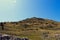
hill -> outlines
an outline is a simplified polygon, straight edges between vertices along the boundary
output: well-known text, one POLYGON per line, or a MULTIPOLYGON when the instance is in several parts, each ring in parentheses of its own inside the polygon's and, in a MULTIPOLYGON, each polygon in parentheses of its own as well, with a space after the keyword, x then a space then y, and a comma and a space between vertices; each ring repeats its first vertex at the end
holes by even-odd
POLYGON ((56 40, 55 36, 56 34, 60 34, 60 22, 59 22, 52 20, 40 18, 34 17, 30 18, 29 18, 16 22, 2 22, 0 23, 0 33, 5 34, 7 34, 16 36, 21 37, 27 37, 31 40, 44 40, 45 37, 45 40, 49 40, 47 39, 52 40, 50 39, 55 40, 56 40), (3 28, 3 30, 2 31, 2 26, 3 25, 4 30, 3 28), (2 23, 2 24, 1 26, 1 23, 2 23))

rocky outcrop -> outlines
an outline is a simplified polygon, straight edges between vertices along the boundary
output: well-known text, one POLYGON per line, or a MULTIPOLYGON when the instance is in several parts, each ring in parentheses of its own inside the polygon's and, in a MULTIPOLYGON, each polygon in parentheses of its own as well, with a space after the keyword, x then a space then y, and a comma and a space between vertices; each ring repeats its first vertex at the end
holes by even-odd
POLYGON ((30 40, 27 38, 18 38, 18 37, 5 34, 1 35, 3 34, 0 34, 0 40, 30 40))

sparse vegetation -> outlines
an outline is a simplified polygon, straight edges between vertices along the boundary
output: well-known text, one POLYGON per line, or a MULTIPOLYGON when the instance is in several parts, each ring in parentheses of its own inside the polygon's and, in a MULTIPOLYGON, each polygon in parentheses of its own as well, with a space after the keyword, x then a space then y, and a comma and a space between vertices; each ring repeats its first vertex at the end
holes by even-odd
MULTIPOLYGON (((56 37, 54 37, 55 36, 55 33, 59 33, 60 34, 60 29, 59 29, 60 28, 60 22, 56 22, 57 21, 49 20, 50 19, 36 18, 37 17, 29 18, 22 21, 19 21, 19 22, 5 22, 3 24, 4 25, 4 30, 1 30, 1 27, 0 27, 0 33, 2 33, 2 34, 10 34, 10 35, 14 35, 19 37, 28 37, 30 40, 56 40, 56 37), (46 35, 44 36, 44 35, 46 35), (45 36, 47 36, 45 37, 45 36), (58 29, 58 30, 57 29, 58 29)), ((0 26, 1 26, 1 25, 0 26)))

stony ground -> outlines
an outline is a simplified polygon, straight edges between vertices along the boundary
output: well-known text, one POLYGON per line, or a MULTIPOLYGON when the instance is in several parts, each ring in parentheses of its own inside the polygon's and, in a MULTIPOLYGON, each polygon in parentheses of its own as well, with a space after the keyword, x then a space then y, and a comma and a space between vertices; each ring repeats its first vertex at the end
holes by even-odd
POLYGON ((0 40, 30 40, 27 38, 20 38, 16 36, 9 35, 5 34, 0 34, 0 40))
MULTIPOLYGON (((39 18, 34 18, 36 17, 32 18, 29 18, 21 21, 15 22, 4 22, 2 23, 4 27, 3 31, 2 28, 1 30, 2 25, 0 25, 0 33, 5 34, 16 36, 19 38, 24 38, 22 37, 27 38, 30 40, 60 40, 60 22, 58 22, 51 20, 39 18)), ((0 22, 0 24, 1 24, 1 23, 0 22)))

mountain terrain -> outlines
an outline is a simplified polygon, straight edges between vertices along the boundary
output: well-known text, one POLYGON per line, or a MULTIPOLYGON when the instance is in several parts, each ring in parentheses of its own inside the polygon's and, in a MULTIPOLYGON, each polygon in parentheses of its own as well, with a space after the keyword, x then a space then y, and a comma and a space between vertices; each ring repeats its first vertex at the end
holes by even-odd
POLYGON ((60 22, 58 22, 53 20, 41 18, 33 17, 32 18, 28 18, 17 22, 0 22, 0 33, 5 34, 13 35, 19 37, 26 37, 30 39, 28 40, 56 40, 56 38, 58 40, 60 37, 60 22), (3 28, 3 29, 2 30, 2 28, 3 28), (57 38, 57 37, 58 37, 59 38, 57 38))

